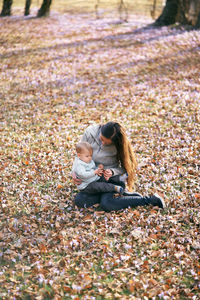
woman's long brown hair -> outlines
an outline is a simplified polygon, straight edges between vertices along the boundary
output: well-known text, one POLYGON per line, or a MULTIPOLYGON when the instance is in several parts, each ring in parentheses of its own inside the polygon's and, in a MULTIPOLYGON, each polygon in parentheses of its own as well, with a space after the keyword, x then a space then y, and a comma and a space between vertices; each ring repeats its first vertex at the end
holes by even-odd
POLYGON ((128 174, 127 184, 129 192, 130 191, 132 191, 134 184, 135 181, 137 164, 135 154, 132 148, 132 146, 130 142, 127 137, 126 133, 124 129, 119 123, 113 122, 108 122, 108 123, 102 126, 102 134, 103 136, 107 130, 107 137, 105 134, 105 137, 110 138, 113 142, 115 145, 117 149, 117 157, 122 167, 124 167, 126 171, 128 174), (111 132, 113 132, 112 135, 111 134, 110 136, 111 132), (111 131, 112 126, 113 130, 111 131))

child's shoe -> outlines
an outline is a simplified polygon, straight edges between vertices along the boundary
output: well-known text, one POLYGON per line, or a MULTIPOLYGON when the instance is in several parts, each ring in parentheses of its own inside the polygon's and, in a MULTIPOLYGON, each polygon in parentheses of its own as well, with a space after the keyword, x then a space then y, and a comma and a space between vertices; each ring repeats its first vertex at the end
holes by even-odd
POLYGON ((122 195, 124 192, 124 191, 123 187, 119 186, 115 186, 115 191, 120 194, 122 195))

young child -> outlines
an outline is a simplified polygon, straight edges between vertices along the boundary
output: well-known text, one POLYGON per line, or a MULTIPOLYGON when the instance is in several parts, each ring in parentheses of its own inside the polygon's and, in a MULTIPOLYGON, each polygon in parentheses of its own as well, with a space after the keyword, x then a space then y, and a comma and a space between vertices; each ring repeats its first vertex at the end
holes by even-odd
MULTIPOLYGON (((74 172, 79 179, 81 179, 82 182, 77 186, 79 190, 83 191, 87 193, 115 192, 118 193, 123 194, 124 190, 120 185, 118 185, 111 183, 111 180, 106 181, 106 180, 103 175, 104 171, 103 165, 99 165, 97 169, 94 162, 92 159, 93 151, 92 147, 89 143, 85 142, 81 142, 76 145, 76 151, 77 155, 75 158, 72 168, 72 172, 74 172)), ((122 183, 119 181, 115 183, 122 183)))

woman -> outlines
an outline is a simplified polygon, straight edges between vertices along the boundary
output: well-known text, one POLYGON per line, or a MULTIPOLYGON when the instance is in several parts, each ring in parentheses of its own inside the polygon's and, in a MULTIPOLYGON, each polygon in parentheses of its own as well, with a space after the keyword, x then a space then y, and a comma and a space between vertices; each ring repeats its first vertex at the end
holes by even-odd
POLYGON ((104 176, 107 181, 112 177, 116 176, 125 175, 119 178, 125 181, 125 180, 128 175, 127 184, 129 191, 132 191, 133 186, 135 178, 136 169, 137 165, 134 152, 123 128, 119 123, 113 122, 109 122, 104 125, 93 125, 88 127, 84 133, 81 142, 87 142, 92 145, 93 151, 93 159, 97 166, 102 163, 104 167, 104 176))
POLYGON ((117 211, 125 208, 132 207, 144 206, 148 205, 157 206, 161 208, 165 208, 165 204, 163 199, 158 195, 156 194, 152 196, 148 196, 144 197, 137 193, 129 194, 128 196, 124 196, 124 195, 116 197, 114 193, 105 193, 93 194, 89 194, 82 192, 80 192, 76 195, 75 200, 75 205, 81 208, 85 208, 90 207, 96 204, 99 204, 102 209, 107 212, 113 211, 117 211))
MULTIPOLYGON (((78 193, 75 198, 75 204, 79 207, 88 207, 100 202, 101 207, 106 211, 117 210, 131 206, 132 207, 140 205, 149 205, 147 204, 157 205, 160 207, 164 207, 164 202, 159 196, 143 197, 137 193, 131 193, 133 188, 137 165, 135 155, 132 149, 131 143, 128 139, 124 129, 118 122, 109 122, 103 125, 91 125, 85 131, 81 140, 90 143, 93 149, 93 159, 96 165, 103 164, 104 168, 104 172, 103 174, 106 180, 110 180, 115 181, 115 179, 120 180, 123 187, 125 186, 125 180, 127 180, 127 186, 129 191, 122 196, 115 198, 113 193, 89 194, 82 192, 78 193)), ((76 184, 80 184, 80 180, 76 178, 73 179, 76 184)))

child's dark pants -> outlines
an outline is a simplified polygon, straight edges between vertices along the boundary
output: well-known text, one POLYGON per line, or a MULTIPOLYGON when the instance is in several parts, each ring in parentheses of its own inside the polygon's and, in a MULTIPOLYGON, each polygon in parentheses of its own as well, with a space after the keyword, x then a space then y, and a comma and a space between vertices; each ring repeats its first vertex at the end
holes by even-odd
POLYGON ((124 182, 120 181, 118 175, 111 177, 107 182, 104 177, 105 176, 101 176, 101 178, 97 181, 91 183, 84 189, 80 191, 88 194, 92 194, 106 192, 116 192, 116 190, 115 186, 117 185, 122 187, 125 188, 125 186, 124 182))

